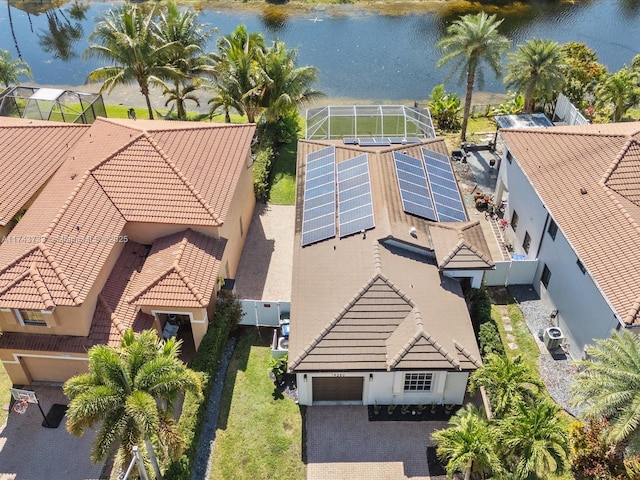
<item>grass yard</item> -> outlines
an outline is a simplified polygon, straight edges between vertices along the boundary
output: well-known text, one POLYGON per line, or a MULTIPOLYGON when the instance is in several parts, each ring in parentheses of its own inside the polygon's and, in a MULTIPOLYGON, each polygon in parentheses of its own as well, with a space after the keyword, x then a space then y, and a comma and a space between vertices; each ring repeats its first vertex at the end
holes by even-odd
POLYGON ((295 203, 296 175, 297 140, 283 146, 273 168, 272 175, 272 183, 269 196, 269 203, 280 205, 292 205, 295 203))
POLYGON ((268 328, 261 331, 262 339, 258 338, 257 330, 248 327, 242 330, 227 375, 223 396, 209 480, 220 479, 249 479, 253 480, 278 478, 290 480, 302 480, 306 478, 306 469, 302 459, 302 420, 299 407, 293 401, 277 392, 269 376, 271 354, 268 344, 271 338, 268 328))
POLYGON ((7 419, 8 412, 4 407, 9 405, 11 396, 9 390, 13 386, 5 370, 3 365, 0 364, 0 426, 4 425, 7 419))

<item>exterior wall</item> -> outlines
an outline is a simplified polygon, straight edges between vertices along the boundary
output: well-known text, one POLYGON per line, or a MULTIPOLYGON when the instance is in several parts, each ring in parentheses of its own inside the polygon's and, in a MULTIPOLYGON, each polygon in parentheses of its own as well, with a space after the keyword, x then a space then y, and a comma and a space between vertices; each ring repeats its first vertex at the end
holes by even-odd
POLYGON ((549 309, 558 311, 554 324, 561 328, 569 344, 571 355, 575 358, 582 358, 584 346, 590 344, 594 338, 608 338, 618 324, 614 312, 588 272, 583 273, 577 263, 578 258, 560 228, 554 240, 547 232, 544 236, 539 256, 539 264, 535 279, 534 286, 549 309), (551 276, 547 289, 540 281, 545 263, 551 272, 551 276))
POLYGON ((245 167, 239 179, 238 184, 225 219, 224 223, 220 229, 220 236, 227 239, 227 243, 221 264, 220 275, 226 278, 235 278, 241 255, 250 225, 255 206, 255 197, 253 187, 253 172, 250 157, 248 157, 245 167))
POLYGON ((150 245, 157 239, 185 230, 188 228, 205 234, 215 238, 219 238, 219 234, 218 227, 204 226, 183 225, 139 222, 128 222, 123 229, 122 236, 127 236, 129 240, 145 245, 150 245))
POLYGON ((0 359, 10 379, 14 385, 27 385, 35 381, 45 380, 55 382, 63 382, 74 375, 88 371, 88 356, 74 353, 30 351, 24 350, 12 352, 5 350, 0 350, 0 359))
POLYGON ((465 372, 453 372, 433 371, 432 391, 426 392, 403 392, 404 373, 417 373, 404 371, 390 372, 377 371, 375 372, 339 372, 307 373, 306 382, 303 373, 297 373, 298 401, 300 405, 312 405, 312 377, 345 376, 364 377, 363 400, 363 405, 370 405, 377 404, 381 405, 428 404, 463 404, 469 373, 465 372))
MULTIPOLYGON (((181 307, 151 306, 142 306, 141 309, 145 314, 153 315, 156 319, 154 324, 158 332, 162 332, 162 327, 158 322, 157 317, 155 317, 155 313, 165 313, 186 314, 190 315, 192 332, 194 339, 195 347, 197 350, 208 328, 208 316, 207 309, 203 308, 185 308, 181 307)), ((214 303, 213 299, 210 303, 214 303)))
POLYGON ((471 278, 471 287, 476 289, 481 287, 482 281, 484 274, 484 270, 469 271, 471 270, 446 270, 442 273, 446 276, 452 278, 471 278))

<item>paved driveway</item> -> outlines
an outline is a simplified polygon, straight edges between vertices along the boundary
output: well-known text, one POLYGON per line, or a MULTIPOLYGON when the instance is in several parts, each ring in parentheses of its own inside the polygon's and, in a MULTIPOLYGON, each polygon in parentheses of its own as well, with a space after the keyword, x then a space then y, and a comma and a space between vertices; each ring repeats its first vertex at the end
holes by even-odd
POLYGON ((307 480, 400 480, 404 479, 421 480, 430 480, 426 456, 426 447, 434 444, 430 437, 434 430, 446 427, 447 422, 388 422, 384 421, 368 422, 367 407, 359 406, 313 406, 306 409, 306 430, 307 480))
MULTIPOLYGON (((90 449, 95 433, 89 430, 82 438, 75 437, 68 433, 65 428, 66 416, 57 429, 43 428, 41 424, 43 419, 37 405, 30 405, 26 413, 21 415, 11 411, 8 416, 7 424, 0 428, 0 480, 86 480, 99 478, 103 465, 90 463, 90 449)), ((68 404, 68 399, 63 395, 61 387, 41 386, 36 385, 32 388, 36 393, 45 415, 53 403, 68 404)))

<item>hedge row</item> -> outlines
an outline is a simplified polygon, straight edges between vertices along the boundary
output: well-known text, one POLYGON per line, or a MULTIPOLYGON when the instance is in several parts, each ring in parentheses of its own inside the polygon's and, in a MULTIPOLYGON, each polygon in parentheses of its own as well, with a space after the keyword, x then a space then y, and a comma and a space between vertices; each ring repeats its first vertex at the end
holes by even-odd
POLYGON ((231 293, 221 290, 216 303, 216 311, 205 335, 195 356, 190 365, 191 369, 201 373, 203 378, 203 395, 201 399, 190 393, 186 394, 178 424, 178 428, 185 441, 185 452, 180 458, 170 463, 167 468, 164 477, 173 480, 190 480, 203 421, 211 389, 210 380, 214 377, 217 370, 222 352, 231 331, 241 318, 242 310, 240 303, 231 293))
POLYGON ((481 355, 484 359, 488 354, 493 353, 504 355, 504 348, 497 325, 491 315, 491 301, 486 289, 483 285, 480 289, 471 289, 467 296, 470 306, 470 314, 479 345, 481 355))

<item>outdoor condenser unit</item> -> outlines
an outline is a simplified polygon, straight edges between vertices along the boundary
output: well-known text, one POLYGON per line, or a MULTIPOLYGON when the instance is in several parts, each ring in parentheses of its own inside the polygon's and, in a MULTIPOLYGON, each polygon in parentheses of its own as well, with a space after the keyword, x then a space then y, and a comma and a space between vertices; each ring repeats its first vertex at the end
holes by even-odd
POLYGON ((551 327, 544 330, 543 341, 548 350, 552 350, 556 349, 560 347, 564 340, 564 336, 560 328, 556 327, 551 327))

